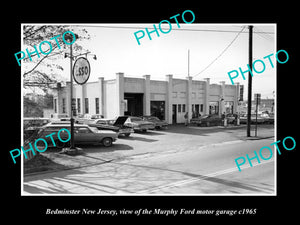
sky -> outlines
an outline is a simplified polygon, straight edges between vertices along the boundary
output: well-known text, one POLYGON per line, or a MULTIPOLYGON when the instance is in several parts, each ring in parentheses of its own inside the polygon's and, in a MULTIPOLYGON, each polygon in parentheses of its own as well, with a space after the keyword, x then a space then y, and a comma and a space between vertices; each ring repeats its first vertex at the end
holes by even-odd
MULTIPOLYGON (((169 33, 165 34, 159 31, 159 38, 155 32, 151 34, 152 41, 148 37, 145 30, 146 26, 151 31, 154 29, 153 24, 158 28, 158 23, 150 24, 71 24, 72 29, 85 28, 91 36, 90 40, 75 40, 98 57, 95 61, 92 55, 87 56, 91 66, 91 74, 88 82, 95 81, 100 77, 104 77, 105 80, 114 79, 116 73, 123 72, 126 77, 136 77, 140 78, 144 75, 149 74, 152 80, 165 80, 167 74, 172 74, 174 78, 178 78, 185 79, 188 75, 188 51, 190 52, 189 61, 189 75, 193 77, 193 80, 203 80, 203 78, 210 78, 212 83, 218 83, 223 80, 227 84, 231 84, 230 80, 227 73, 240 67, 244 70, 247 70, 248 58, 248 24, 190 24, 180 23, 180 28, 178 28, 176 23, 172 23, 172 29, 169 33), (133 34, 142 29, 146 34, 140 41, 140 46, 133 34)), ((250 24, 254 25, 253 44, 253 61, 260 59, 264 61, 266 68, 264 72, 259 74, 254 73, 252 81, 252 93, 261 93, 263 98, 273 98, 273 91, 275 91, 276 73, 276 67, 272 69, 268 61, 262 58, 272 53, 276 54, 276 24, 250 24)), ((64 69, 61 75, 68 79, 70 75, 69 68, 69 60, 67 57, 60 62, 64 69)), ((245 73, 246 81, 240 76, 233 81, 244 85, 244 98, 247 98, 248 73, 245 73)), ((163 28, 169 30, 169 25, 164 24, 163 28)), ((276 60, 273 55, 271 58, 274 64, 276 60)), ((259 63, 256 63, 257 70, 260 70, 259 63)))

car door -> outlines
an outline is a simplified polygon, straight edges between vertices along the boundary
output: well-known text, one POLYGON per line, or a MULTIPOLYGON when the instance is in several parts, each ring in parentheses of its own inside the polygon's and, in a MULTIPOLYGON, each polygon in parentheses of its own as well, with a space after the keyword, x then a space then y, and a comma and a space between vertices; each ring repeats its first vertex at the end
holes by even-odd
POLYGON ((91 131, 88 127, 77 127, 79 128, 75 128, 75 133, 74 131, 75 138, 75 142, 78 143, 85 143, 89 144, 94 143, 98 143, 99 141, 95 133, 91 131))

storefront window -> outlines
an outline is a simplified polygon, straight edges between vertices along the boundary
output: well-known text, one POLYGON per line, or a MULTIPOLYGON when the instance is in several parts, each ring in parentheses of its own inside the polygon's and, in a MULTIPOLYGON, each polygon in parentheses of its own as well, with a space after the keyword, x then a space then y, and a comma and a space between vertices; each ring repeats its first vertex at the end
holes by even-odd
POLYGON ((155 116, 159 118, 160 119, 164 120, 165 118, 165 101, 151 101, 150 104, 150 110, 151 116, 155 116))
POLYGON ((227 114, 233 114, 233 110, 234 102, 232 101, 226 101, 224 102, 225 112, 227 114))
POLYGON ((219 114, 219 102, 209 102, 209 114, 219 114))

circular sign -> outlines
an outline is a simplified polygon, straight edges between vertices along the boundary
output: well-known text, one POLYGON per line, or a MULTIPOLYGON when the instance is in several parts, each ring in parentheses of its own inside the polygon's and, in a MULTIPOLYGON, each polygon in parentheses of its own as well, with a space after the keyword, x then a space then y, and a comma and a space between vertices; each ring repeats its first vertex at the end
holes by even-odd
POLYGON ((82 84, 86 83, 89 78, 90 74, 90 66, 89 62, 86 58, 82 57, 79 57, 75 62, 73 69, 73 75, 74 79, 77 84, 82 84))

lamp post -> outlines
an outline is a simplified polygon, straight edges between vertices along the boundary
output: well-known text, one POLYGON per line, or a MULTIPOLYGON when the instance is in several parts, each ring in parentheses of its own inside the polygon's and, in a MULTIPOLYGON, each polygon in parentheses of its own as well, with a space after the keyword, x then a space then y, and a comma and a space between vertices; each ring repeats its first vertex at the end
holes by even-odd
MULTIPOLYGON (((77 56, 86 55, 87 58, 87 55, 91 52, 88 52, 74 56, 73 56, 72 45, 70 45, 70 56, 69 54, 70 60, 70 131, 71 135, 70 144, 70 149, 69 147, 70 152, 72 152, 78 150, 75 148, 74 139, 74 126, 73 109, 73 57, 75 58, 79 57, 77 56)), ((94 55, 93 59, 96 60, 97 60, 96 55, 94 55)), ((68 57, 67 52, 65 55, 65 58, 68 57)))
POLYGON ((72 45, 70 45, 70 84, 70 102, 71 106, 70 117, 71 136, 70 145, 70 150, 71 150, 75 149, 74 142, 74 126, 73 109, 73 76, 72 71, 73 73, 72 64, 73 55, 72 50, 72 45))

